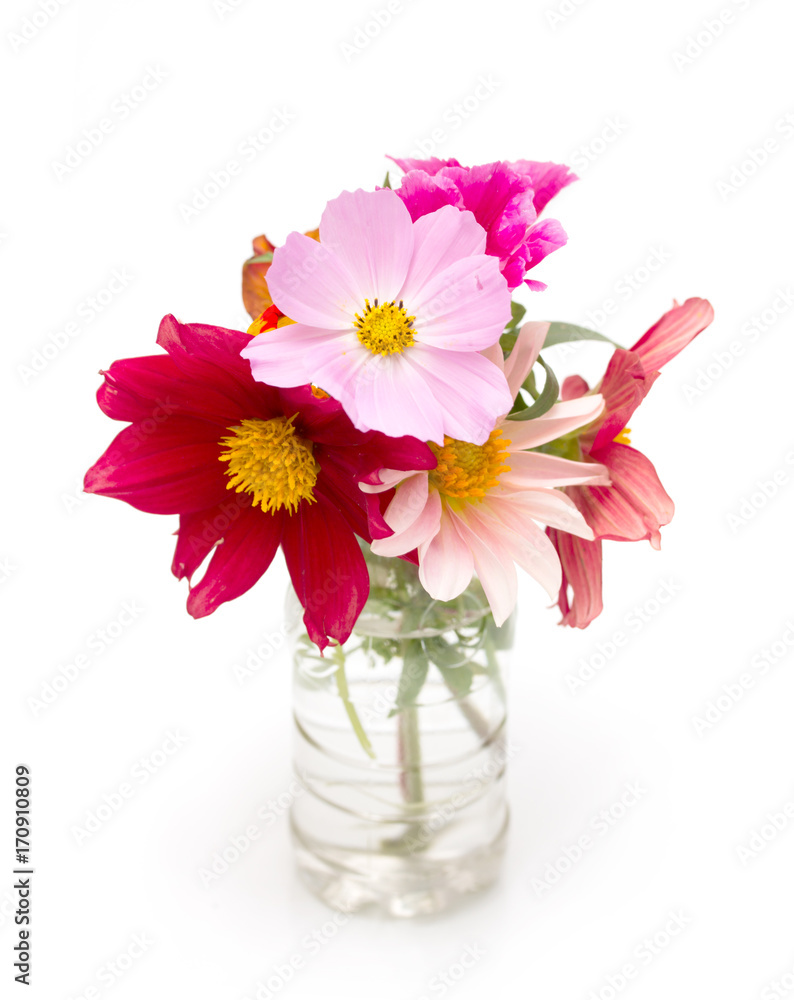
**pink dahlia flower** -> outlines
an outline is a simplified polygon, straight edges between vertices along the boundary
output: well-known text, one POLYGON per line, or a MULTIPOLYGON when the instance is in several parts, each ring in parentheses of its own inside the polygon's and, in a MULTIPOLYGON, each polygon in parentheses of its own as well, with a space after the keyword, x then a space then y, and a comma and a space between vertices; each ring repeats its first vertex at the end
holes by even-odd
POLYGON ((412 438, 389 439, 380 434, 356 432, 338 402, 317 396, 309 385, 282 391, 254 381, 240 351, 249 338, 243 333, 200 324, 182 325, 171 315, 161 322, 157 343, 168 353, 117 361, 105 373, 97 398, 101 409, 112 419, 129 422, 85 476, 85 491, 121 499, 144 512, 180 515, 172 571, 179 579, 191 579, 208 557, 210 562, 201 580, 189 587, 188 612, 199 619, 250 589, 264 573, 281 546, 310 637, 323 649, 331 638, 342 644, 348 637, 369 593, 368 571, 356 535, 368 540, 391 532, 381 516, 377 498, 364 495, 357 484, 386 464, 409 469, 432 467, 435 459, 426 445, 412 438))
MULTIPOLYGON (((595 389, 605 400, 604 412, 574 441, 567 442, 566 455, 578 444, 578 454, 609 469, 610 485, 577 485, 565 489, 593 531, 596 540, 571 537, 551 528, 548 533, 561 557, 563 576, 558 602, 563 615, 562 624, 583 628, 602 612, 601 583, 601 539, 631 541, 647 539, 659 550, 661 542, 660 528, 672 519, 675 505, 664 489, 653 465, 644 455, 629 445, 627 423, 659 375, 659 370, 713 321, 713 307, 705 299, 691 298, 667 312, 628 350, 615 350, 601 383, 595 389), (569 587, 574 595, 569 599, 569 587)), ((580 376, 573 376, 565 380, 562 389, 563 400, 587 399, 588 385, 580 376)))
POLYGON ((320 225, 320 243, 295 232, 275 252, 266 281, 274 304, 295 323, 261 333, 242 351, 256 379, 282 388, 313 382, 341 402, 358 430, 374 429, 393 436, 408 435, 442 444, 445 434, 483 444, 498 415, 510 407, 508 387, 501 369, 478 352, 496 343, 510 316, 510 293, 496 261, 485 253, 486 233, 471 214, 447 206, 414 222, 396 193, 383 189, 373 192, 346 192, 326 206, 320 225))
MULTIPOLYGON (((555 548, 536 522, 555 526, 588 539, 594 535, 571 500, 557 486, 608 481, 605 468, 544 454, 531 450, 594 420, 604 407, 600 396, 589 396, 554 405, 544 416, 522 422, 502 415, 481 446, 446 437, 443 446, 430 445, 439 462, 434 470, 411 473, 384 471, 360 487, 368 493, 397 488, 384 516, 394 535, 373 541, 372 550, 385 557, 406 554, 417 548, 420 580, 431 597, 448 601, 463 592, 476 571, 498 624, 502 624, 514 608, 517 588, 516 563, 542 584, 552 598, 556 597, 561 583, 561 567, 555 548)), ((513 397, 535 363, 549 324, 529 323, 523 327, 512 352, 503 367, 513 397)), ((491 350, 495 363, 502 356, 500 347, 491 350)))
POLYGON ((446 205, 470 211, 487 232, 486 253, 495 256, 510 288, 516 288, 522 281, 535 291, 545 289, 544 283, 525 278, 526 273, 552 252, 565 244, 568 238, 557 220, 539 220, 539 216, 551 198, 577 178, 566 166, 525 160, 492 163, 469 168, 461 166, 457 160, 421 160, 392 158, 406 173, 397 192, 415 220, 446 205))

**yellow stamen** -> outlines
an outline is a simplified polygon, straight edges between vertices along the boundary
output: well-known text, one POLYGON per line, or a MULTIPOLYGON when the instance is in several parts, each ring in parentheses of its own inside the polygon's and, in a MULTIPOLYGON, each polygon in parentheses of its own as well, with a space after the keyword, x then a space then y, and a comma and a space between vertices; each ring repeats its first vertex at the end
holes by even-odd
POLYGON ((365 308, 362 315, 356 314, 355 325, 359 341, 373 353, 384 355, 402 352, 414 343, 413 323, 416 317, 408 315, 402 301, 397 304, 393 301, 379 305, 376 298, 373 305, 365 298, 365 308))
POLYGON ((627 445, 631 445, 630 436, 631 430, 627 425, 620 432, 613 440, 617 443, 627 445))
POLYGON ((511 442, 503 437, 501 427, 491 432, 488 441, 480 446, 446 437, 443 448, 429 442, 429 446, 437 458, 437 468, 429 473, 430 484, 444 496, 461 499, 481 498, 497 484, 502 474, 511 470, 504 460, 508 454, 507 449, 511 442))
POLYGON ((330 395, 322 389, 312 384, 311 387, 311 391, 314 397, 318 399, 329 399, 330 395))
POLYGON ((267 420, 257 419, 245 419, 239 425, 227 428, 231 436, 222 438, 220 442, 227 450, 219 456, 220 461, 229 463, 226 473, 230 478, 227 489, 253 494, 253 505, 259 505, 265 511, 274 512, 282 508, 294 513, 301 501, 314 502, 313 489, 317 479, 319 468, 313 456, 311 442, 304 440, 295 433, 293 417, 278 417, 267 420))

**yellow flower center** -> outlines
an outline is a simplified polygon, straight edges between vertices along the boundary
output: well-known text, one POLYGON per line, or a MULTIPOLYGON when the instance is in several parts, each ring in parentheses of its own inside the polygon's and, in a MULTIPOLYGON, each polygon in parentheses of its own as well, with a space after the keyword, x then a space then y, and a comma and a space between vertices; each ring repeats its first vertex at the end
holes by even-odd
POLYGON ((230 436, 222 438, 220 443, 227 449, 219 456, 220 461, 229 463, 226 473, 230 478, 227 489, 253 494, 254 506, 259 505, 265 511, 274 512, 284 507, 293 514, 301 501, 314 502, 313 490, 319 469, 312 452, 312 444, 297 435, 293 426, 295 415, 289 418, 278 417, 267 420, 257 419, 245 419, 239 425, 228 428, 230 436))
POLYGON ((369 300, 365 298, 365 308, 362 315, 356 312, 355 324, 359 341, 373 353, 384 355, 402 352, 414 343, 413 323, 416 317, 408 315, 401 299, 397 305, 394 301, 378 305, 378 299, 374 299, 374 306, 370 304, 369 300))
POLYGON ((481 498, 498 483, 500 475, 511 470, 505 461, 508 454, 507 449, 511 442, 503 437, 501 427, 493 430, 484 445, 476 445, 446 437, 443 447, 429 442, 430 447, 437 459, 437 467, 429 473, 430 484, 444 496, 462 499, 481 498))
POLYGON ((620 432, 613 440, 617 443, 625 445, 631 445, 630 437, 631 429, 626 425, 620 432))

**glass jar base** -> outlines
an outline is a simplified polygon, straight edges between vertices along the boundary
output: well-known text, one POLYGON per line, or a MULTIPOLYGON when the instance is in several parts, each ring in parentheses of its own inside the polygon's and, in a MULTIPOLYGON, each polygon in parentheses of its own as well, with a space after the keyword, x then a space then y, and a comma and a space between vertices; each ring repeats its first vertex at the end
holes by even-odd
POLYGON ((433 854, 394 854, 381 851, 363 851, 324 844, 309 837, 292 822, 291 826, 295 857, 301 878, 311 891, 331 907, 344 913, 352 913, 368 908, 378 909, 389 917, 408 918, 435 914, 492 885, 498 877, 505 850, 509 820, 506 814, 504 824, 491 842, 465 854, 443 857, 433 854))

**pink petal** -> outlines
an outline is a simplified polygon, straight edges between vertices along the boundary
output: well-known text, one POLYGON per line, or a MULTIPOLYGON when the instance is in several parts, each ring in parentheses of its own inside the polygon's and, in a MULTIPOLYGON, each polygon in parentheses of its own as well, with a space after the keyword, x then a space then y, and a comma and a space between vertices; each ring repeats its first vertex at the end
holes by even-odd
POLYGON ((567 377, 563 382, 561 388, 561 399, 564 401, 572 400, 586 394, 589 390, 588 384, 580 375, 573 375, 567 377))
POLYGON ((404 531, 413 524, 424 510, 428 502, 428 474, 424 472, 406 478, 396 490, 395 495, 384 516, 386 521, 393 533, 398 534, 404 531))
POLYGON ((287 238, 285 243, 274 251, 273 261, 268 271, 267 282, 272 299, 281 312, 297 322, 307 326, 330 330, 350 330, 356 313, 364 307, 363 297, 357 283, 337 254, 336 250, 300 233, 292 232, 287 238))
POLYGON ((587 541, 549 528, 548 536, 557 549, 562 566, 563 576, 558 601, 563 617, 560 623, 571 627, 584 628, 602 612, 602 545, 600 541, 587 541), (568 587, 572 589, 572 601, 569 602, 568 587))
POLYGON ((419 575, 420 581, 430 596, 437 600, 445 601, 452 600, 463 592, 471 581, 474 570, 474 559, 470 548, 463 540, 456 526, 457 518, 446 508, 442 514, 438 532, 432 539, 419 547, 419 575))
MULTIPOLYGON (((383 556, 398 556, 409 552, 421 545, 429 543, 438 532, 442 511, 441 499, 437 491, 431 491, 415 519, 404 528, 390 537, 375 540, 372 544, 373 553, 383 556)), ((391 523, 388 509, 385 516, 387 523, 391 523)))
POLYGON ((519 452, 510 454, 509 458, 510 472, 503 472, 500 481, 500 487, 519 491, 539 487, 554 487, 585 483, 609 482, 607 469, 600 464, 588 462, 576 462, 555 456, 534 452, 519 452))
POLYGON ((515 399, 522 384, 529 374, 537 359, 549 329, 550 323, 546 322, 528 322, 521 327, 515 344, 505 363, 504 369, 510 390, 512 399, 515 399))
MULTIPOLYGON (((408 364, 420 371, 442 412, 444 433, 456 439, 481 444, 487 440, 499 417, 510 409, 512 402, 505 378, 500 369, 478 353, 457 353, 437 350, 417 343, 404 356, 408 364)), ((426 435, 426 439, 443 445, 443 433, 441 437, 426 435)))
POLYGON ((354 333, 320 329, 299 324, 291 324, 264 332, 251 339, 241 352, 242 357, 249 361, 253 378, 260 382, 279 387, 292 387, 303 386, 315 380, 316 374, 326 364, 352 351, 359 353, 362 349, 354 333))
POLYGON ((343 364, 337 361, 318 372, 319 383, 329 392, 341 400, 356 427, 364 430, 373 429, 394 437, 405 435, 442 444, 445 431, 443 405, 436 396, 432 382, 426 371, 412 360, 421 349, 421 345, 416 344, 402 353, 389 356, 374 355, 362 347, 365 359, 352 374, 344 373, 340 379, 336 374, 343 364))
POLYGON ((604 408, 603 396, 593 395, 557 403, 545 414, 537 418, 524 421, 507 419, 502 424, 503 437, 511 441, 508 451, 513 452, 534 448, 560 437, 578 428, 583 427, 598 417, 604 408))
POLYGON ((595 537, 592 530, 572 500, 561 489, 536 488, 520 493, 502 494, 497 487, 487 498, 488 506, 502 510, 506 504, 522 518, 531 520, 589 539, 595 537))
POLYGON ((509 290, 495 258, 480 254, 459 260, 435 275, 423 285, 420 294, 413 296, 405 295, 406 306, 416 317, 417 340, 437 348, 453 351, 482 350, 497 342, 511 315, 509 290))
POLYGON ((476 572, 488 600, 497 626, 501 626, 515 608, 517 592, 517 579, 513 557, 502 537, 487 523, 480 519, 472 518, 468 510, 467 515, 472 521, 471 525, 459 517, 456 521, 456 527, 463 543, 471 552, 476 572))
MULTIPOLYGON (((414 246, 413 228, 408 210, 398 196, 390 189, 380 189, 373 192, 362 191, 344 192, 337 198, 329 202, 322 216, 319 228, 321 243, 333 248, 336 259, 346 268, 358 293, 358 306, 363 307, 365 297, 371 302, 377 298, 382 303, 398 299, 407 274, 414 246)), ((301 318, 286 311, 292 318, 301 318)))
POLYGON ((398 483, 406 479, 411 474, 400 470, 383 469, 379 471, 378 476, 381 481, 380 483, 371 483, 363 482, 359 484, 361 490, 367 493, 380 493, 393 488, 398 483))
POLYGON ((674 512, 674 503, 663 489, 653 466, 645 456, 628 446, 613 444, 605 454, 613 483, 611 487, 591 486, 573 487, 569 493, 598 538, 629 541, 650 539, 654 548, 660 548, 660 527, 670 521, 674 512))
POLYGON ((714 320, 714 309, 707 300, 699 298, 690 298, 681 305, 675 307, 663 315, 636 343, 630 350, 640 356, 647 371, 657 371, 673 358, 714 320))
POLYGON ((431 279, 462 259, 484 253, 486 238, 485 230, 477 222, 472 213, 447 206, 417 220, 414 224, 414 251, 401 294, 408 304, 420 300, 422 291, 431 279))
POLYGON ((244 594, 261 578, 270 565, 280 542, 283 519, 282 512, 268 513, 257 507, 250 509, 228 529, 221 543, 215 549, 206 572, 199 583, 191 588, 187 604, 188 611, 195 619, 209 615, 221 605, 244 594))
POLYGON ((479 506, 472 505, 466 521, 494 551, 500 548, 543 587, 552 598, 556 597, 561 581, 561 569, 557 553, 543 531, 532 519, 525 503, 515 503, 512 498, 501 498, 491 493, 479 506))

